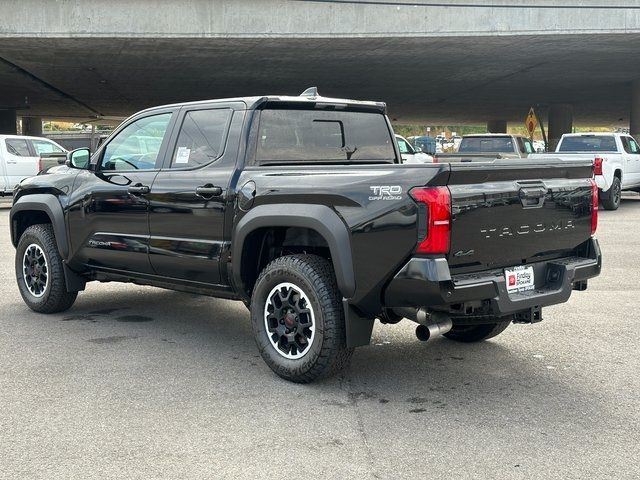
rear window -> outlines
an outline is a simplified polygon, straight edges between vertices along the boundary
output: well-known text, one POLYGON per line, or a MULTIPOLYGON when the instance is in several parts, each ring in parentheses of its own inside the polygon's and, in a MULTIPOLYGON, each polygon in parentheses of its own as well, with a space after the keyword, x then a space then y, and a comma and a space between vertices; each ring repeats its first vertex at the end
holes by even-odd
POLYGON ((282 109, 266 109, 261 112, 257 137, 256 160, 258 164, 283 164, 300 162, 317 163, 395 163, 395 154, 392 138, 384 115, 376 113, 339 111, 325 111, 282 109))
POLYGON ((563 152, 616 152, 617 150, 614 136, 608 136, 602 135, 600 136, 586 136, 564 137, 561 142, 558 151, 563 152))
POLYGON ((516 151, 511 137, 474 137, 472 138, 463 138, 458 151, 461 153, 512 153, 516 151))

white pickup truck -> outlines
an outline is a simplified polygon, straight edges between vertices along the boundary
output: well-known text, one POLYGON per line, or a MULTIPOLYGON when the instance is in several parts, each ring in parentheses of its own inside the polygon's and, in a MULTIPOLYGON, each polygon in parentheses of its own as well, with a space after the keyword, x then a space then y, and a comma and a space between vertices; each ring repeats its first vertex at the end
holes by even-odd
POLYGON ((25 178, 36 175, 41 171, 64 162, 66 150, 57 143, 45 138, 13 135, 0 135, 0 196, 12 195, 15 186, 25 178))
POLYGON ((578 133, 563 135, 554 153, 538 154, 529 155, 530 158, 591 159, 594 163, 594 178, 600 191, 600 197, 603 207, 608 210, 615 210, 619 207, 622 190, 631 190, 640 191, 640 147, 634 138, 626 134, 616 133, 578 133))

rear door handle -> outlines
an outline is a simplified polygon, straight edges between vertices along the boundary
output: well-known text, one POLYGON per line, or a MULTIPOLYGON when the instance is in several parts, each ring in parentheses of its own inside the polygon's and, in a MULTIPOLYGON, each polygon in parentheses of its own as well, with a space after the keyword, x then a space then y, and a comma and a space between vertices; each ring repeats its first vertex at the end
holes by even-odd
POLYGON ((218 186, 215 186, 211 184, 207 184, 202 186, 197 187, 195 191, 197 195, 203 198, 209 198, 222 195, 222 188, 218 186))
POLYGON ((149 186, 143 185, 139 183, 138 184, 128 187, 128 192, 134 195, 138 195, 145 194, 149 193, 150 189, 149 186))

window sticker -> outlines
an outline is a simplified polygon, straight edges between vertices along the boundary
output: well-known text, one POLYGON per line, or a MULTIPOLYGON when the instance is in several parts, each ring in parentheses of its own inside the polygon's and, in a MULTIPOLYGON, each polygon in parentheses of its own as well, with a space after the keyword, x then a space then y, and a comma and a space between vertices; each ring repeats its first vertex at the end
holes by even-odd
POLYGON ((178 147, 175 162, 177 164, 187 164, 189 160, 191 149, 184 147, 178 147))

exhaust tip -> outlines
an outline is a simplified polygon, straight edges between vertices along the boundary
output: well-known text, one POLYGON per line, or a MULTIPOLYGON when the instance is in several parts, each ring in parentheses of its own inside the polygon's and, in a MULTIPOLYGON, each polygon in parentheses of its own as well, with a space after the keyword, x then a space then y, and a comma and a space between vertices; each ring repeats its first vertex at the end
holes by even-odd
POLYGON ((431 337, 431 335, 430 331, 428 327, 424 325, 418 325, 415 332, 417 339, 424 342, 428 341, 431 337))

